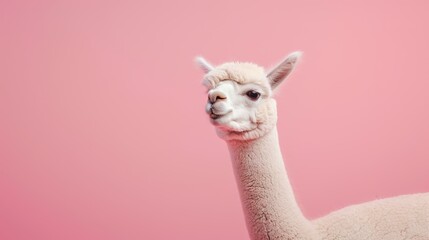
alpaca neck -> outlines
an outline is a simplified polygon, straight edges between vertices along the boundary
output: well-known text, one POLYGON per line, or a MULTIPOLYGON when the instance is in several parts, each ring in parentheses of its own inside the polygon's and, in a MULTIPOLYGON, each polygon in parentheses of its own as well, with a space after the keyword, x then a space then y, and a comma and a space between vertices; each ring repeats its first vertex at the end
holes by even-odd
POLYGON ((297 204, 285 169, 278 141, 277 129, 275 127, 265 135, 257 139, 249 141, 229 141, 228 145, 232 160, 247 225, 250 236, 252 240, 271 239, 311 239, 311 229, 310 222, 304 217, 297 204))

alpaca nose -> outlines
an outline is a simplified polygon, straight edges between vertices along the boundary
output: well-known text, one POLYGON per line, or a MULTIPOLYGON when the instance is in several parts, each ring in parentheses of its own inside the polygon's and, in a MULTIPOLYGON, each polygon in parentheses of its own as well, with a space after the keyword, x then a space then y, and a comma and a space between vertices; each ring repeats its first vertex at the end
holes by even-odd
POLYGON ((222 100, 227 98, 226 94, 222 93, 224 92, 218 91, 210 91, 208 94, 208 99, 210 103, 214 103, 219 100, 222 100))

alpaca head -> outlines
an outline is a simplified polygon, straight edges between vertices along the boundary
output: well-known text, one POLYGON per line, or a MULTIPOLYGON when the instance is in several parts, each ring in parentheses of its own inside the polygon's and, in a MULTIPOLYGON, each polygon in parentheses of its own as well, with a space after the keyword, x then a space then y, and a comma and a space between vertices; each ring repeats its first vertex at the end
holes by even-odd
POLYGON ((203 83, 207 88, 208 97, 205 112, 209 115, 211 123, 216 127, 217 133, 220 137, 226 140, 250 140, 258 138, 264 135, 275 126, 277 120, 276 101, 272 98, 273 91, 293 70, 301 54, 300 52, 294 52, 272 70, 266 73, 263 68, 255 64, 250 63, 230 62, 214 67, 201 57, 197 58, 197 62, 206 74, 203 79, 203 83))

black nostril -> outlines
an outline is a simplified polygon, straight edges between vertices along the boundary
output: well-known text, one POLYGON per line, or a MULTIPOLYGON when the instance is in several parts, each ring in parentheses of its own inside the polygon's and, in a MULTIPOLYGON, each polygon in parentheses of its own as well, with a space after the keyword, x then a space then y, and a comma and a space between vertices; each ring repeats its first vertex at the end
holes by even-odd
POLYGON ((215 101, 219 100, 226 99, 226 97, 220 96, 219 95, 215 97, 215 101))
POLYGON ((215 103, 217 101, 222 100, 227 98, 226 95, 220 92, 213 92, 213 93, 208 95, 208 99, 210 103, 215 103))

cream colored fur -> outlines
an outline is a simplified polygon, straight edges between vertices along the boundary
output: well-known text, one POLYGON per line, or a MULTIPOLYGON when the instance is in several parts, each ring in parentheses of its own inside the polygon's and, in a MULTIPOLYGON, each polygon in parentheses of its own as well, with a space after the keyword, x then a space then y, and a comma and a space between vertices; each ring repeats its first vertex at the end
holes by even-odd
POLYGON ((206 110, 219 136, 227 141, 241 199, 250 238, 254 240, 268 239, 301 240, 311 239, 316 240, 362 240, 366 239, 381 240, 429 240, 429 193, 409 195, 374 201, 358 205, 351 206, 331 213, 324 217, 314 220, 309 220, 304 217, 296 201, 286 173, 278 141, 276 124, 277 120, 276 102, 272 97, 272 91, 292 72, 300 55, 299 51, 290 55, 274 69, 266 73, 263 68, 251 63, 228 63, 214 67, 202 58, 196 59, 206 74, 203 81, 208 89, 208 99, 206 110))

